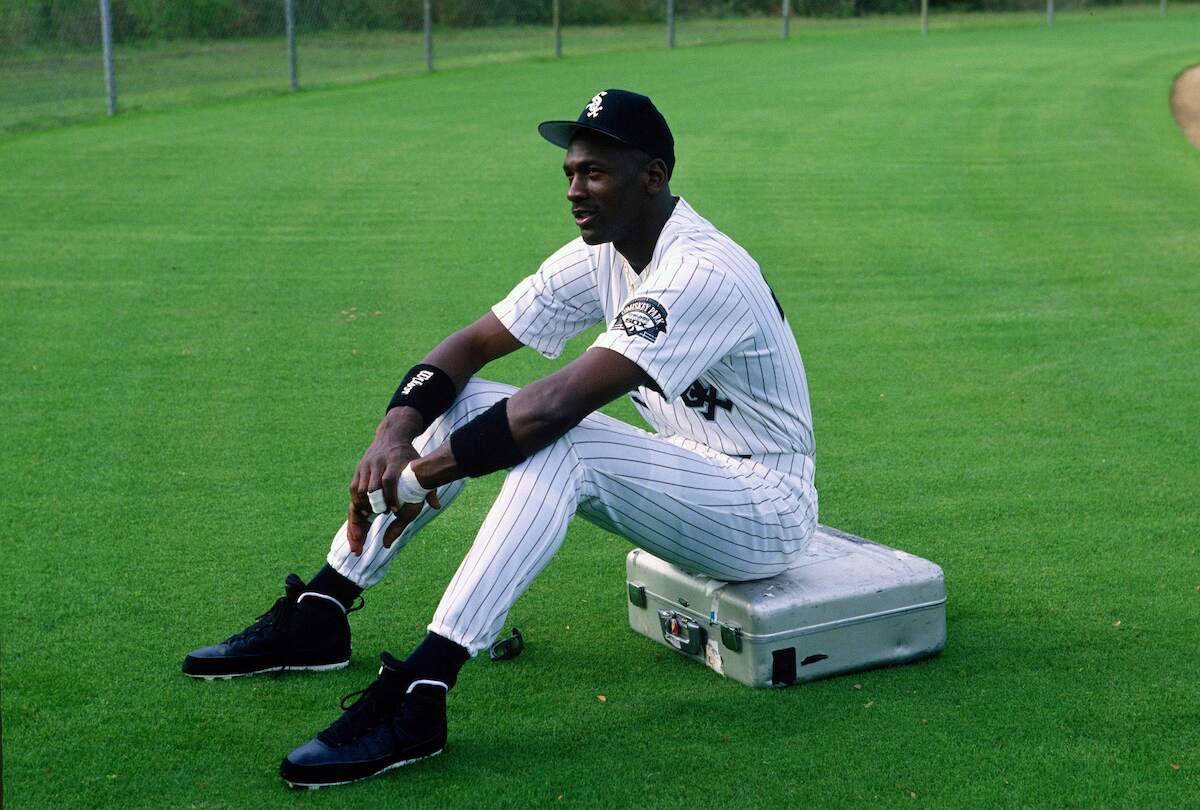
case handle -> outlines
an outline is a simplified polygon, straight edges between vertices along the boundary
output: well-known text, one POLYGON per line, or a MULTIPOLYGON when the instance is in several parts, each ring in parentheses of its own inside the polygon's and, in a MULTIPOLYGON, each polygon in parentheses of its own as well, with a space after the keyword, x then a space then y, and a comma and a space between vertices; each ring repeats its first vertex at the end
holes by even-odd
POLYGON ((702 655, 705 644, 705 630, 695 621, 687 616, 667 610, 659 610, 658 613, 664 640, 671 646, 686 654, 693 655, 702 655))

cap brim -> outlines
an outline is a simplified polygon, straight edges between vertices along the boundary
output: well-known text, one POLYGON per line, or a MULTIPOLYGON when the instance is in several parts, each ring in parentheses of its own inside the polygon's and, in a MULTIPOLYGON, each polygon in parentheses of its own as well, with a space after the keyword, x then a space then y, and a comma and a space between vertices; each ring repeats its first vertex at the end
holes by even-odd
POLYGON ((575 134, 581 130, 591 131, 628 146, 634 146, 624 140, 603 129, 576 121, 545 121, 538 125, 538 131, 541 136, 551 143, 562 148, 567 148, 575 134))

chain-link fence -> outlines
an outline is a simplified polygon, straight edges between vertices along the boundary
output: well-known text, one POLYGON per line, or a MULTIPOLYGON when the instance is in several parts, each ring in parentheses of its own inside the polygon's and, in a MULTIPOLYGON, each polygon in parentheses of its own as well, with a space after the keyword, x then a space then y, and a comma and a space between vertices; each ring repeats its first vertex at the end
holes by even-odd
MULTIPOLYGON (((935 0, 931 11, 926 0, 311 0, 1 0, 0 5, 0 133, 36 130, 104 115, 110 105, 117 111, 149 110, 239 97, 365 81, 382 77, 515 59, 794 37, 829 25, 838 18, 893 14, 884 24, 925 30, 925 14, 933 14, 934 26, 951 23, 966 11, 1037 10, 1050 25, 1057 13, 1083 9, 1090 0, 935 0), (111 49, 104 46, 106 29, 111 35, 111 49)), ((1130 15, 1167 14, 1166 0, 1127 9, 1130 15)))

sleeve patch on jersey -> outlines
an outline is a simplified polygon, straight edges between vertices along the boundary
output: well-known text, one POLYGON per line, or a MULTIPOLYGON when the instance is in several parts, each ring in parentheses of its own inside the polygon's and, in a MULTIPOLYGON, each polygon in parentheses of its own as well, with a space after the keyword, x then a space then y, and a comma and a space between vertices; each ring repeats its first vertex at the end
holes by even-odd
POLYGON ((613 328, 622 328, 628 336, 639 336, 650 342, 655 342, 659 334, 665 334, 667 330, 667 310, 652 298, 638 297, 627 302, 615 319, 613 328))

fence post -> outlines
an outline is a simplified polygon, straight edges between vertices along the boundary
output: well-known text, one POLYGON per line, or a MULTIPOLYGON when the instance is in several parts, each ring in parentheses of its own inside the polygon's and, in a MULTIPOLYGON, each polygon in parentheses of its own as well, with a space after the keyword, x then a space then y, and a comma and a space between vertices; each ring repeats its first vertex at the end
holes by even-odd
POLYGON ((1167 0, 1160 0, 1160 16, 1165 17, 1167 13, 1167 0))
POLYGON ((289 64, 289 73, 290 91, 295 92, 299 90, 297 63, 297 57, 295 27, 294 0, 285 0, 284 8, 285 12, 285 23, 289 64))
POLYGON ((928 0, 921 0, 921 29, 922 35, 927 35, 928 31, 928 0))
POLYGON ((675 0, 667 0, 667 48, 674 48, 675 44, 675 0))
POLYGON ((117 103, 112 42, 112 25, 110 0, 100 0, 104 74, 105 78, 107 102, 107 112, 109 116, 115 115, 117 108, 117 103))
POLYGON ((555 57, 561 57, 561 0, 553 0, 552 6, 553 16, 554 48, 555 57))
POLYGON ((1048 27, 1052 27, 1054 23, 1054 0, 1047 0, 1047 23, 1048 27))
POLYGON ((782 36, 785 40, 789 37, 790 17, 790 0, 783 0, 782 7, 782 36))
POLYGON ((424 31, 424 43, 426 67, 428 73, 433 71, 433 51, 432 28, 432 0, 424 0, 423 5, 424 31))

